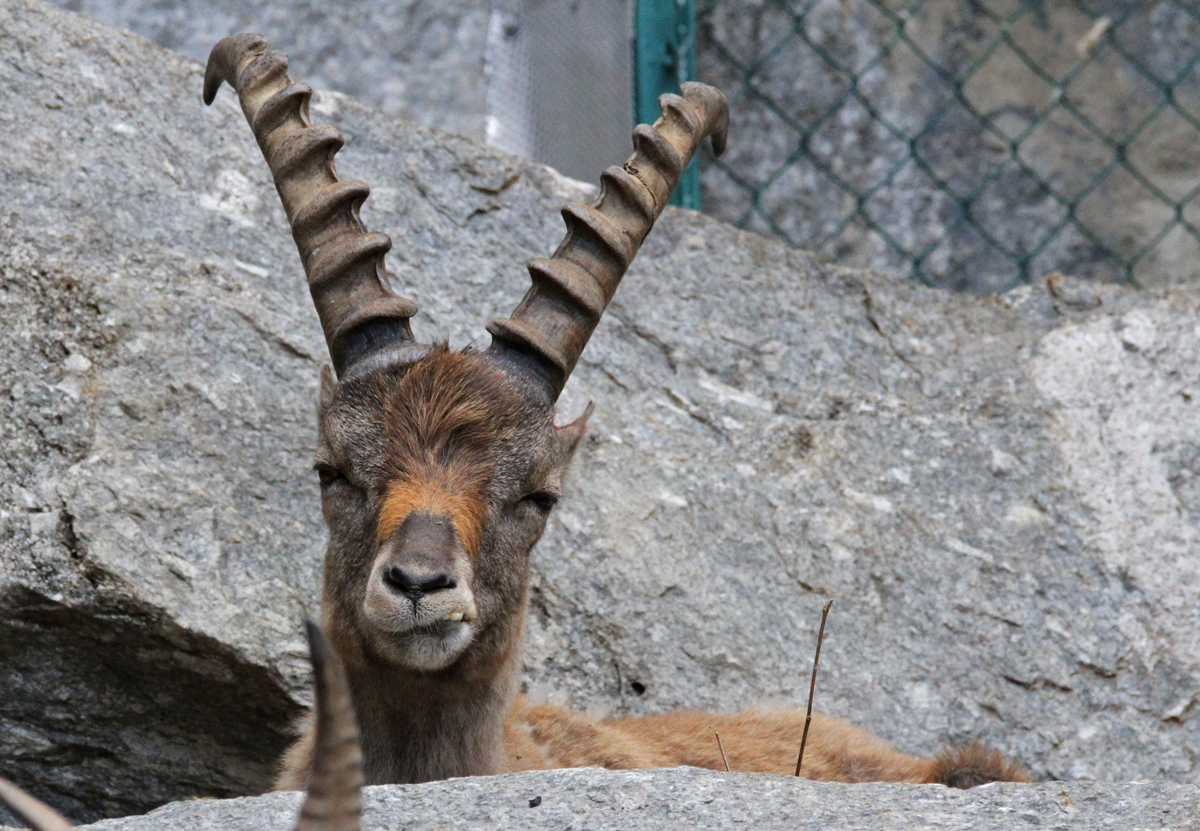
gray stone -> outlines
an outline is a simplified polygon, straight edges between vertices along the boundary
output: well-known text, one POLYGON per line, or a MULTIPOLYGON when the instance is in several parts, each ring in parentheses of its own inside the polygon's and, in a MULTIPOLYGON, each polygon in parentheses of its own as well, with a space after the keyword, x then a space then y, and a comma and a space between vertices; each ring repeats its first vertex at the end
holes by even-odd
MULTIPOLYGON (((618 772, 584 769, 453 780, 419 786, 385 786, 366 789, 363 828, 379 831, 432 829, 576 829, 626 831, 721 831, 741 827, 774 830, 866 831, 870 828, 1021 831, 1030 827, 1085 828, 1091 831, 1194 829, 1200 827, 1200 791, 1194 786, 1163 783, 1104 785, 1093 783, 1051 783, 1040 785, 991 785, 964 792, 936 786, 816 783, 782 776, 719 773, 688 768, 652 771, 618 772)), ((278 793, 258 798, 174 803, 147 816, 102 822, 86 828, 119 831, 291 831, 299 804, 299 793, 278 793)))
MULTIPOLYGON (((990 299, 968 297, 840 267, 692 213, 669 210, 649 239, 564 393, 562 418, 597 405, 569 490, 536 552, 524 679, 531 695, 602 713, 650 713, 682 706, 731 710, 758 703, 803 704, 821 602, 834 596, 817 693, 817 708, 849 718, 917 753, 977 735, 1021 760, 1039 778, 1200 782, 1200 611, 1196 606, 1200 513, 1200 347, 1195 336, 1200 289, 1150 293, 1056 278, 990 299)), ((201 67, 133 36, 31 0, 0 0, 0 188, 0 622, 0 771, 79 820, 136 812, 185 796, 260 792, 307 692, 300 617, 316 608, 323 537, 314 476, 312 400, 324 346, 270 177, 231 94, 200 107, 201 67)), ((552 248, 563 233, 558 206, 584 194, 584 186, 491 149, 386 116, 334 93, 316 96, 312 114, 347 134, 338 170, 376 186, 362 213, 368 227, 392 233, 394 281, 423 307, 414 324, 422 336, 485 345, 484 321, 509 312, 528 283, 521 263, 552 248)))

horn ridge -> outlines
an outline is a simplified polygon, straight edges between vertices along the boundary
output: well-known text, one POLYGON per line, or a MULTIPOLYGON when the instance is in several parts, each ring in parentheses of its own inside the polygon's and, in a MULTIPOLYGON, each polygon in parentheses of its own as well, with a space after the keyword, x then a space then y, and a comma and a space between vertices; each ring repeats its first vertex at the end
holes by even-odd
POLYGON ((725 148, 729 116, 725 97, 718 89, 690 81, 682 86, 682 95, 665 94, 659 98, 662 115, 652 126, 640 125, 633 131, 634 152, 621 167, 609 167, 602 175, 601 193, 590 206, 575 202, 562 209, 568 232, 552 257, 533 260, 529 265, 532 286, 510 317, 491 321, 486 327, 494 339, 487 354, 531 384, 537 395, 552 404, 557 398, 637 251, 666 205, 683 172, 703 139, 711 135, 715 154, 720 155, 725 148))
POLYGON ((622 191, 622 199, 631 208, 637 211, 646 222, 653 222, 659 209, 658 202, 652 190, 634 172, 622 167, 612 166, 602 173, 602 190, 617 189, 622 191))
POLYGON ((588 272, 580 266, 566 259, 535 258, 528 265, 532 281, 540 287, 551 286, 566 298, 564 302, 571 303, 584 309, 597 318, 602 314, 609 300, 600 292, 600 287, 588 272))
POLYGON ((306 108, 313 91, 307 84, 292 83, 266 100, 259 109, 251 126, 252 132, 256 135, 269 133, 277 127, 298 108, 305 108, 304 113, 308 114, 306 108), (299 103, 293 100, 298 98, 304 99, 299 103))
POLYGON ((334 166, 334 156, 344 143, 341 132, 329 125, 312 125, 308 110, 312 89, 289 78, 287 55, 267 49, 267 41, 259 34, 239 34, 222 39, 212 50, 205 73, 204 102, 211 105, 222 82, 228 83, 237 91, 243 112, 270 168, 307 275, 310 290, 337 375, 342 378, 351 367, 378 352, 413 344, 409 319, 418 311, 415 303, 392 292, 383 260, 392 243, 386 234, 368 232, 359 217, 359 209, 371 190, 363 183, 340 180, 334 166))
MULTIPOLYGON (((370 192, 370 188, 365 183, 354 180, 347 180, 325 189, 317 196, 311 199, 299 208, 291 220, 293 232, 297 239, 307 242, 313 240, 319 230, 328 224, 334 222, 342 212, 353 211, 356 218, 358 209, 370 192)), ((310 256, 311 250, 301 250, 301 257, 310 256)))
POLYGON ((289 202, 290 214, 301 207, 301 201, 304 197, 303 183, 292 181, 293 177, 303 174, 305 170, 318 165, 331 163, 332 157, 344 146, 344 140, 339 130, 329 125, 315 125, 293 134, 284 136, 264 153, 273 172, 283 183, 280 190, 287 186, 289 190, 300 191, 289 202))
POLYGON ((603 288, 604 282, 602 278, 598 278, 596 270, 587 268, 595 260, 605 261, 612 260, 626 269, 636 253, 640 240, 627 230, 613 222, 600 209, 602 202, 595 207, 573 202, 562 209, 562 215, 569 230, 567 238, 554 256, 573 260, 590 272, 603 288))

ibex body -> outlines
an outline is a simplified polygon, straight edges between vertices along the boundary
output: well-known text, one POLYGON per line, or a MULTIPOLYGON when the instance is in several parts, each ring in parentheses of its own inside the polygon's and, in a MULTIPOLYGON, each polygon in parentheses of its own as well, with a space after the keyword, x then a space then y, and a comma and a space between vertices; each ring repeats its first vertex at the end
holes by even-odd
MULTIPOLYGON (((322 605, 323 623, 344 662, 362 731, 367 782, 412 782, 523 769, 585 765, 625 768, 686 764, 722 767, 710 725, 726 735, 735 769, 791 772, 804 716, 788 712, 717 716, 687 713, 600 723, 553 707, 528 705, 514 697, 520 639, 528 602, 528 556, 560 494, 563 478, 586 428, 586 417, 555 427, 555 401, 618 284, 700 142, 711 134, 716 152, 723 150, 728 114, 722 94, 700 84, 684 84, 683 95, 662 97, 663 118, 634 132, 635 153, 622 166, 606 170, 597 202, 563 209, 569 232, 553 256, 529 264, 533 285, 510 318, 490 323, 493 344, 482 353, 416 345, 407 322, 417 307, 389 291, 382 259, 391 241, 362 227, 357 211, 369 189, 361 183, 339 181, 331 162, 342 140, 333 128, 310 125, 306 107, 311 90, 288 79, 286 59, 254 35, 238 35, 218 44, 209 60, 204 99, 210 103, 222 81, 232 84, 272 171, 293 230, 337 374, 323 370, 318 408, 318 470, 329 537, 322 605)), ((982 750, 967 758, 924 759, 899 753, 866 732, 832 718, 815 720, 804 775, 822 779, 948 781, 968 770, 961 783, 1019 777, 1019 771, 982 750)), ((302 788, 309 775, 313 739, 307 733, 288 753, 279 785, 302 788)))

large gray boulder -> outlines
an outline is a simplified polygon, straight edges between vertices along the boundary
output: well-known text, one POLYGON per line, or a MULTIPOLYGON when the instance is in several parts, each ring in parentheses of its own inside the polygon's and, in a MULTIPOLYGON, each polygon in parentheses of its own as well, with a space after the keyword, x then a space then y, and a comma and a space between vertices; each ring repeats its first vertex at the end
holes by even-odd
MULTIPOLYGON (((873 273, 845 270, 694 214, 670 210, 650 238, 570 382, 559 409, 570 418, 594 398, 597 408, 568 493, 537 550, 524 677, 530 694, 602 714, 803 703, 821 602, 834 596, 817 693, 818 708, 855 720, 916 753, 977 735, 1018 758, 1039 778, 1199 782, 1200 610, 1200 417, 1199 290, 1144 294, 1057 277, 989 300, 949 294, 873 273)), ((146 810, 174 798, 261 792, 308 692, 300 617, 316 608, 323 541, 314 474, 312 401, 324 346, 270 177, 231 94, 200 107, 201 67, 138 38, 32 0, 0 0, 0 184, 0 437, 0 771, 80 821, 146 810)), ((347 134, 338 169, 376 186, 362 213, 368 227, 392 233, 395 281, 421 305, 418 332, 459 345, 487 342, 483 323, 510 310, 528 283, 521 263, 552 248, 563 232, 556 209, 589 190, 550 171, 324 93, 312 113, 347 134)))
MULTIPOLYGON (((583 769, 454 780, 423 785, 372 787, 365 791, 364 828, 374 831, 432 831, 453 828, 466 831, 586 829, 590 831, 722 831, 742 827, 773 831, 875 831, 879 829, 938 829, 942 831, 1024 831, 1032 827, 1069 827, 1100 831, 1195 829, 1200 809, 1200 795, 1194 787, 1170 783, 1104 785, 1093 783, 1051 783, 1033 786, 995 784, 965 792, 934 786, 817 783, 780 776, 718 773, 687 768, 652 771, 618 772, 583 769)), ((107 831, 291 831, 301 798, 297 793, 277 793, 257 798, 176 803, 145 816, 102 822, 86 828, 107 831)))

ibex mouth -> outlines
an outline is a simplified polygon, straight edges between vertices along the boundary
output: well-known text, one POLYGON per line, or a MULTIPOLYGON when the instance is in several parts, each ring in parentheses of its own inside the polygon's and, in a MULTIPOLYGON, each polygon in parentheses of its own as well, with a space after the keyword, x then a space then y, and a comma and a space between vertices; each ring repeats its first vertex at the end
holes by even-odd
POLYGON ((406 631, 394 633, 387 640, 386 650, 400 663, 418 671, 437 671, 447 667, 460 657, 474 639, 474 633, 470 624, 464 621, 439 620, 414 626, 406 631))
POLYGON ((381 630, 390 634, 401 635, 412 633, 428 634, 452 630, 458 627, 469 627, 477 615, 471 593, 465 590, 453 591, 453 596, 416 597, 395 592, 390 586, 379 584, 383 581, 371 581, 364 604, 364 610, 368 619, 381 630))
POLYGON ((461 631, 469 628, 469 624, 459 621, 444 620, 416 626, 406 632, 396 633, 405 636, 428 637, 444 638, 453 636, 461 631))
POLYGON ((394 635, 403 635, 411 633, 426 634, 448 631, 452 631, 455 627, 470 626, 473 620, 474 612, 462 611, 447 611, 422 609, 419 604, 408 614, 397 614, 384 609, 381 614, 380 604, 368 601, 364 606, 367 616, 381 631, 394 635))

